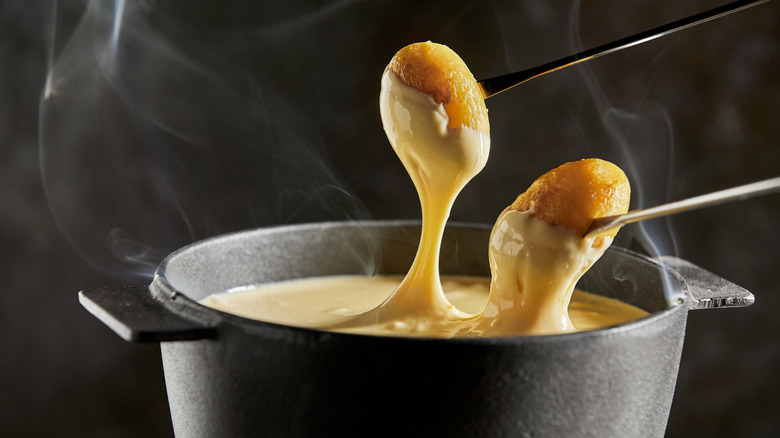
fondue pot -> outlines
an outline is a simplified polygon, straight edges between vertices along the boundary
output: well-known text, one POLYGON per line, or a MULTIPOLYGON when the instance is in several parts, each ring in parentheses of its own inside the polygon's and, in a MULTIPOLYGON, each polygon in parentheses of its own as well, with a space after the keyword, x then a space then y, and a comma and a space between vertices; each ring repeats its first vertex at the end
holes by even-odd
MULTIPOLYGON (((610 248, 577 285, 588 292, 616 298, 649 311, 650 315, 628 323, 597 330, 558 335, 461 339, 402 338, 338 333, 266 323, 224 313, 196 303, 207 295, 243 286, 292 279, 339 274, 404 274, 412 262, 420 235, 420 223, 404 221, 313 223, 260 229, 210 238, 174 252, 160 265, 150 285, 141 287, 109 287, 81 291, 80 303, 129 342, 159 342, 174 429, 177 437, 254 436, 448 436, 491 437, 514 436, 591 436, 595 437, 664 436, 680 362, 688 310, 751 305, 754 299, 751 293, 677 257, 654 259, 620 248, 610 248)), ((452 225, 446 230, 441 255, 441 274, 490 276, 487 251, 490 227, 473 225, 452 225)))

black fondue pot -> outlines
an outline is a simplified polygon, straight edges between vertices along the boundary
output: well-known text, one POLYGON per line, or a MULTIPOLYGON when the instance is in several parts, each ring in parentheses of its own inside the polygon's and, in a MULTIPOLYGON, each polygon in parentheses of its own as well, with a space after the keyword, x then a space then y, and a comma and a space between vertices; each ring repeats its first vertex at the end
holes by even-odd
MULTIPOLYGON (((620 248, 612 248, 585 274, 578 287, 589 292, 619 299, 649 311, 651 315, 632 322, 598 330, 558 335, 475 339, 398 338, 325 332, 256 321, 210 309, 195 302, 210 294, 241 286, 307 277, 340 274, 405 274, 414 256, 421 231, 417 222, 386 222, 326 223, 268 228, 230 234, 195 243, 173 253, 161 264, 150 286, 82 290, 80 300, 86 308, 125 339, 137 342, 160 342, 167 389, 175 433, 178 437, 417 436, 515 437, 570 436, 617 437, 664 436, 681 356, 688 310, 704 308, 747 306, 755 300, 751 293, 685 261, 670 257, 654 259, 620 248)), ((487 253, 489 227, 460 225, 446 229, 441 259, 441 274, 490 276, 487 253)))

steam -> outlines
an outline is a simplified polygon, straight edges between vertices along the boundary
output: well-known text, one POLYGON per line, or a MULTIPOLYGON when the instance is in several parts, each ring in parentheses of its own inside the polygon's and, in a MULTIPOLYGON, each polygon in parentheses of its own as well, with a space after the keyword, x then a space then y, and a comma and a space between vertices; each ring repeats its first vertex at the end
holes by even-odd
MULTIPOLYGON (((194 240, 229 231, 279 223, 366 218, 366 210, 330 162, 319 126, 323 122, 308 100, 286 92, 295 85, 288 79, 280 83, 280 65, 271 62, 278 46, 272 43, 279 34, 243 28, 239 16, 182 16, 189 11, 174 3, 89 0, 78 26, 66 36, 59 28, 58 15, 66 6, 54 2, 47 12, 49 67, 40 105, 40 151, 42 176, 49 205, 64 234, 85 259, 98 268, 124 278, 141 279, 149 277, 164 255, 194 240)), ((304 17, 307 25, 337 10, 334 4, 325 11, 304 17)))
MULTIPOLYGON (((539 124, 544 135, 519 131, 527 143, 522 153, 540 166, 531 180, 543 172, 564 162, 591 157, 601 158, 614 162, 626 171, 632 186, 632 209, 649 207, 671 201, 669 193, 673 185, 675 147, 673 127, 669 115, 662 105, 648 98, 654 85, 654 62, 663 60, 664 53, 654 53, 632 84, 633 90, 643 85, 645 94, 615 103, 608 94, 619 88, 604 80, 626 81, 626 72, 633 69, 606 70, 598 74, 594 72, 598 64, 619 59, 618 55, 580 64, 530 82, 521 90, 506 92, 516 94, 515 101, 534 98, 541 92, 540 101, 546 101, 545 106, 537 106, 536 113, 522 114, 523 124, 539 124), (544 151, 528 151, 542 144, 544 151)), ((583 45, 580 24, 584 17, 580 2, 571 2, 562 7, 546 3, 541 5, 493 4, 496 16, 501 24, 502 40, 506 48, 505 55, 511 71, 522 70, 590 48, 597 44, 583 45), (514 16, 535 17, 519 26, 514 16)), ((615 243, 653 256, 678 253, 673 230, 666 218, 626 226, 618 235, 615 243)), ((600 44, 643 29, 633 29, 621 34, 601 34, 600 44)), ((621 277, 621 267, 615 267, 614 276, 621 277)), ((495 112, 504 110, 491 108, 491 119, 495 112)), ((668 302, 676 302, 676 297, 668 296, 668 302)), ((503 96, 498 96, 494 105, 499 103, 503 96)))
MULTIPOLYGON (((624 168, 631 181, 632 188, 633 208, 645 208, 665 203, 670 201, 667 192, 674 182, 672 178, 672 171, 674 167, 674 142, 673 129, 669 116, 662 106, 645 98, 629 109, 616 107, 610 102, 589 66, 580 64, 579 68, 584 81, 613 145, 617 148, 624 168)), ((635 246, 652 256, 677 253, 677 248, 672 229, 667 219, 636 223, 631 230, 631 237, 635 246)), ((672 294, 671 279, 665 276, 663 279, 668 303, 677 303, 677 297, 672 294)), ((573 35, 579 34, 578 19, 572 19, 573 35)), ((580 39, 573 39, 572 44, 578 51, 582 50, 580 39)))
MULTIPOLYGON (((393 53, 410 42, 431 40, 451 45, 480 79, 536 65, 580 50, 577 24, 578 4, 472 2, 457 9, 424 2, 411 15, 393 2, 336 1, 313 5, 296 2, 220 2, 88 0, 75 27, 64 29, 62 17, 73 12, 74 3, 52 3, 47 12, 49 66, 40 104, 40 146, 41 168, 47 199, 64 234, 84 258, 98 268, 124 278, 147 279, 164 255, 192 241, 222 233, 267 225, 317 221, 366 219, 371 216, 413 218, 420 213, 415 191, 380 127, 377 103, 381 73, 393 53)), ((565 161, 592 156, 608 159, 628 170, 637 208, 669 201, 666 191, 672 184, 674 146, 671 123, 663 108, 648 99, 623 107, 611 102, 588 64, 543 78, 488 102, 495 147, 485 170, 467 187, 454 206, 451 220, 492 223, 507 204, 541 173, 565 161), (554 136, 555 148, 532 148, 549 144, 554 136), (568 112, 557 119, 550 110, 568 112)), ((676 252, 669 223, 659 220, 623 230, 619 238, 652 254, 676 252)))

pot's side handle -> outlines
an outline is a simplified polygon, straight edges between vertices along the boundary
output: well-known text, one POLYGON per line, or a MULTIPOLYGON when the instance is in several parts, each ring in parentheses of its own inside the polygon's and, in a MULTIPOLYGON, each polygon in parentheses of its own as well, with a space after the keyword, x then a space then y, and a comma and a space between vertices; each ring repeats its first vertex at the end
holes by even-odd
POLYGON ((125 340, 132 342, 155 342, 193 340, 214 337, 216 333, 216 327, 185 318, 174 313, 153 297, 146 286, 124 286, 87 289, 79 292, 79 301, 86 309, 125 340))
POLYGON ((755 300, 754 295, 745 289, 685 260, 670 256, 662 256, 658 259, 663 263, 679 273, 687 283, 692 300, 689 304, 691 310, 701 309, 731 307, 744 307, 752 305, 755 300))

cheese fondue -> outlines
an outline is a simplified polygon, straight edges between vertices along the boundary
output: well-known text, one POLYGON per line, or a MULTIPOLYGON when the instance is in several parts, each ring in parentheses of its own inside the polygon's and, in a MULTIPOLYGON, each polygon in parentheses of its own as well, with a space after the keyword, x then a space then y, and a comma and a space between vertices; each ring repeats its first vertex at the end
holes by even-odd
MULTIPOLYGON (((369 311, 385 300, 401 282, 402 276, 331 276, 295 280, 243 288, 209 296, 201 302, 207 306, 248 318, 301 327, 332 327, 352 315, 369 311)), ((647 315, 645 311, 617 300, 575 290, 567 312, 576 330, 588 330, 622 323, 647 315)), ((476 318, 464 318, 451 321, 447 324, 432 324, 422 331, 419 325, 409 325, 402 319, 389 322, 331 329, 335 331, 379 335, 440 337, 477 336, 480 320, 476 318)), ((447 299, 463 313, 476 315, 486 307, 490 288, 490 278, 443 276, 441 285, 447 299)), ((491 335, 498 335, 494 330, 491 335)))
POLYGON ((500 215, 493 229, 489 243, 492 280, 447 279, 443 287, 438 268, 441 241, 450 210, 461 189, 485 167, 490 145, 489 126, 483 91, 460 58, 448 47, 428 42, 409 45, 396 54, 381 77, 380 112, 388 139, 413 181, 419 197, 422 213, 422 232, 417 254, 405 278, 341 277, 306 280, 264 286, 253 292, 227 293, 208 297, 202 302, 214 308, 252 318, 299 326, 372 334, 439 337, 504 336, 563 333, 615 324, 644 315, 644 311, 620 302, 574 290, 577 281, 611 243, 612 235, 583 239, 582 224, 589 225, 595 217, 623 213, 628 209, 628 181, 617 166, 595 159, 568 163, 542 176, 500 215))
POLYGON ((489 244, 489 253, 492 276, 490 297, 477 328, 481 334, 523 333, 534 334, 562 333, 575 331, 576 327, 572 322, 568 310, 569 302, 577 281, 604 250, 592 248, 589 241, 574 238, 568 230, 550 225, 531 216, 530 212, 519 212, 508 207, 500 216, 493 230, 489 244))
POLYGON ((577 281, 604 252, 611 243, 615 232, 582 238, 594 218, 624 213, 628 210, 630 188, 625 174, 615 165, 599 159, 588 159, 564 164, 542 175, 501 214, 492 230, 489 251, 492 279, 489 303, 481 315, 481 322, 477 327, 482 335, 514 333, 519 334, 539 334, 572 332, 576 328, 570 320, 568 309, 571 296, 577 281))

